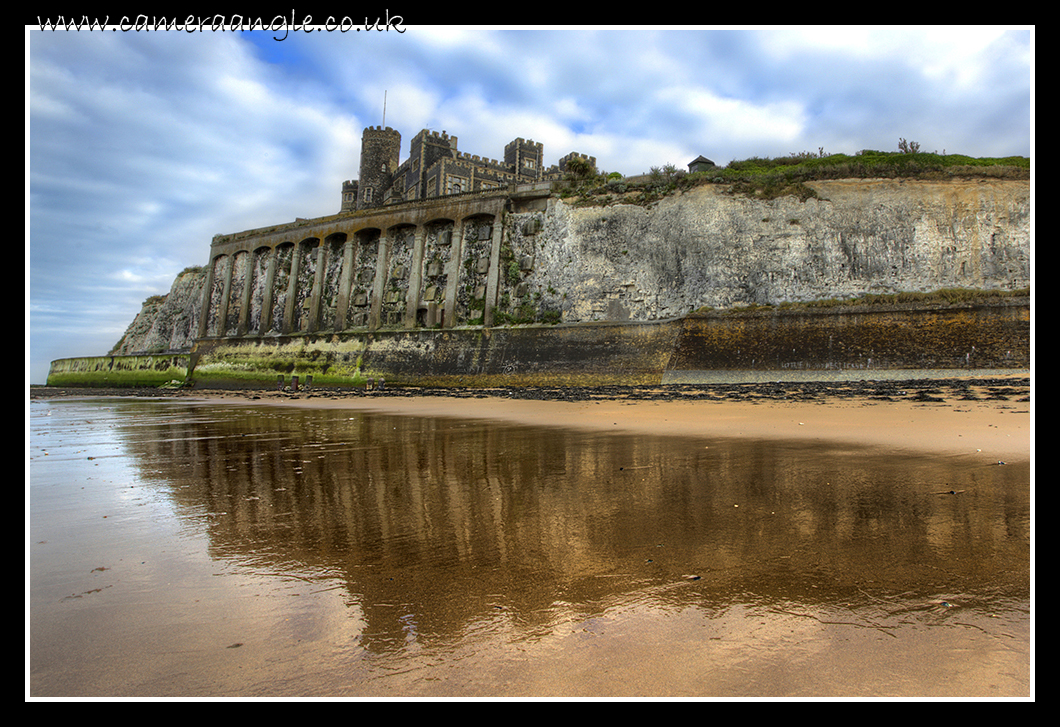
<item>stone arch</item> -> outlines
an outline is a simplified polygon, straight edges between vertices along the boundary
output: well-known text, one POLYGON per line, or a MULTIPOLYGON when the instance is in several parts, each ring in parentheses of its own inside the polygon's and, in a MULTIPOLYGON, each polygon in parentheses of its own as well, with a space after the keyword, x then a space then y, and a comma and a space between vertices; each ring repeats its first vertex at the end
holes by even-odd
POLYGON ((316 273, 318 269, 318 255, 321 240, 317 237, 305 237, 295 247, 295 258, 292 262, 292 278, 290 295, 288 299, 288 307, 294 302, 289 319, 290 327, 287 332, 308 331, 312 322, 312 305, 316 273))
POLYGON ((269 313, 269 320, 264 327, 267 333, 282 333, 286 327, 287 303, 290 288, 289 283, 291 276, 291 262, 294 257, 295 243, 291 241, 283 241, 272 248, 273 264, 275 272, 272 286, 269 290, 272 297, 271 309, 269 313))
POLYGON ((406 318, 410 281, 414 264, 415 240, 418 226, 411 223, 398 223, 388 228, 385 233, 386 247, 385 264, 382 268, 383 277, 382 284, 380 324, 384 326, 399 326, 404 324, 406 318))
POLYGON ((347 252, 348 235, 344 232, 334 232, 325 236, 321 244, 321 262, 322 268, 320 275, 321 282, 317 318, 320 328, 324 330, 341 330, 345 327, 343 315, 340 319, 339 311, 340 299, 348 299, 348 287, 345 283, 345 272, 348 267, 347 252))
POLYGON ((243 327, 244 332, 260 333, 268 326, 264 315, 271 306, 272 295, 270 290, 275 274, 274 266, 270 264, 275 260, 273 248, 263 245, 253 250, 251 260, 251 269, 248 280, 248 295, 247 318, 243 327))
POLYGON ((246 250, 239 250, 231 254, 231 263, 227 272, 226 289, 224 296, 224 320, 220 321, 221 335, 225 336, 236 335, 241 335, 241 323, 245 314, 243 306, 244 290, 249 290, 247 276, 253 272, 250 262, 251 258, 250 253, 246 250))
MULTIPOLYGON (((349 273, 350 277, 350 286, 349 301, 346 311, 345 327, 354 328, 365 328, 371 326, 373 309, 378 309, 379 301, 379 293, 376 289, 377 274, 383 239, 383 230, 377 227, 366 227, 354 232, 352 238, 354 244, 353 257, 349 273)), ((383 253, 385 265, 385 249, 383 253)))
POLYGON ((493 263, 493 241, 496 218, 493 214, 475 213, 464 217, 461 221, 458 255, 456 259, 456 273, 457 277, 453 315, 448 317, 456 322, 485 323, 489 285, 490 270, 493 263))
POLYGON ((454 277, 453 262, 453 240, 457 224, 454 219, 447 217, 438 217, 423 224, 423 245, 422 260, 419 272, 415 320, 417 326, 433 328, 446 325, 447 319, 447 309, 451 318, 451 311, 445 304, 450 292, 449 280, 454 277))

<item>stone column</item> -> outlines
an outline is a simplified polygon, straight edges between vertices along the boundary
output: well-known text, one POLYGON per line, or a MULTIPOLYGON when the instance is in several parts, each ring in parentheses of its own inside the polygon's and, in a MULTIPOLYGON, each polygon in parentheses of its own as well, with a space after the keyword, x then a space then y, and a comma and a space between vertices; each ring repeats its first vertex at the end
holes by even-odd
POLYGON ((463 270, 463 233, 464 224, 463 219, 456 219, 454 223, 452 233, 450 255, 446 270, 447 280, 444 302, 443 317, 443 327, 450 328, 455 324, 459 279, 463 270))
POLYGON ((490 266, 487 276, 486 291, 483 326, 488 327, 493 326, 494 312, 498 299, 500 279, 500 261, 501 245, 503 230, 500 215, 495 215, 493 219, 490 259, 490 266))
POLYGON ((288 292, 281 332, 285 334, 295 330, 295 323, 296 303, 302 243, 295 243, 292 255, 290 270, 290 277, 288 285, 288 292))
POLYGON ((416 328, 418 309, 422 284, 423 272, 423 263, 425 239, 425 227, 421 224, 415 227, 414 233, 413 250, 406 302, 405 328, 416 328))
POLYGON ((208 334, 209 315, 212 302, 212 287, 213 289, 215 259, 212 258, 207 267, 207 272, 203 292, 199 325, 198 338, 205 338, 208 334))
POLYGON ((322 239, 318 244, 317 255, 317 267, 315 272, 308 313, 308 320, 305 327, 308 332, 315 332, 320 326, 320 302, 322 297, 323 281, 326 272, 327 258, 327 247, 322 239))
POLYGON ((383 296, 388 276, 389 243, 386 235, 388 231, 382 230, 379 236, 375 277, 373 283, 372 297, 370 302, 371 308, 369 316, 369 330, 375 330, 379 328, 381 323, 381 309, 383 296))
POLYGON ((218 336, 223 337, 227 335, 227 318, 230 299, 232 278, 234 270, 234 256, 229 254, 226 258, 226 266, 224 274, 224 282, 218 320, 218 336))
POLYGON ((273 301, 273 297, 277 260, 277 249, 274 247, 269 250, 269 259, 267 264, 265 281, 263 287, 263 297, 259 328, 259 335, 264 335, 269 331, 272 321, 271 321, 273 301))

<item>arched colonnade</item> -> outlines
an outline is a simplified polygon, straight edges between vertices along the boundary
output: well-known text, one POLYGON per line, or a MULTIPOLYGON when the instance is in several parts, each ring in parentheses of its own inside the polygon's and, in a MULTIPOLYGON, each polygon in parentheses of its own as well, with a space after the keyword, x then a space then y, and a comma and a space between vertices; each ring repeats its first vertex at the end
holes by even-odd
POLYGON ((504 197, 428 202, 345 217, 301 221, 288 225, 215 238, 208 267, 199 326, 199 338, 282 335, 356 329, 439 327, 479 323, 490 326, 497 297, 504 197))

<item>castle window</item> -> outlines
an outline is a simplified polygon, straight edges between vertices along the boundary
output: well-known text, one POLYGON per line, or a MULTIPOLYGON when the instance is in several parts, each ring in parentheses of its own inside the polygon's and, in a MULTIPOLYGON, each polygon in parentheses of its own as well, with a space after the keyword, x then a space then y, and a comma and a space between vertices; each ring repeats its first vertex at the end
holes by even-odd
POLYGON ((529 169, 533 169, 535 166, 535 160, 531 159, 523 159, 523 166, 529 169))
POLYGON ((372 203, 372 187, 366 187, 364 191, 363 200, 366 203, 372 203))
POLYGON ((459 177, 451 176, 447 176, 446 181, 446 194, 458 194, 464 192, 466 188, 466 179, 459 177))

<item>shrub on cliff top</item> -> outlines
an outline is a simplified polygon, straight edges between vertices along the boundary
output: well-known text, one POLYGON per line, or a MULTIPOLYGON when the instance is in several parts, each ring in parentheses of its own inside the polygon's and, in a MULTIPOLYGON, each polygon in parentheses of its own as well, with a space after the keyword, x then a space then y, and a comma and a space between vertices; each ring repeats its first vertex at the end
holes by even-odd
POLYGON ((575 198, 575 205, 599 205, 613 202, 611 195, 620 195, 623 203, 649 205, 671 193, 703 184, 728 185, 731 193, 762 199, 795 196, 804 201, 818 196, 806 183, 821 180, 884 178, 922 179, 944 179, 963 178, 1030 179, 1030 159, 1026 157, 977 158, 956 154, 940 154, 915 151, 912 144, 906 143, 906 151, 890 152, 863 150, 853 154, 826 154, 822 148, 817 153, 805 152, 774 158, 753 157, 743 160, 733 160, 725 168, 715 168, 705 172, 687 173, 671 164, 653 168, 645 181, 635 182, 610 179, 602 176, 570 185, 560 191, 561 198, 575 198))

